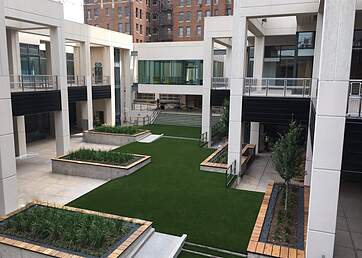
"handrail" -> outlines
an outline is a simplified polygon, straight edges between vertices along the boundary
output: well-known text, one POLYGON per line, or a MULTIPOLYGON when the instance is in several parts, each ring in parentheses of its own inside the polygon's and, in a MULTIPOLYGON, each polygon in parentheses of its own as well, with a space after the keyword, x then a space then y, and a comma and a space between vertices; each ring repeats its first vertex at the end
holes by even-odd
POLYGON ((348 117, 358 118, 362 118, 362 80, 350 80, 349 84, 348 101, 347 108, 347 112, 346 112, 348 117))
POLYGON ((85 76, 73 75, 68 75, 67 77, 67 81, 68 87, 75 87, 82 86, 86 86, 86 80, 85 76))
POLYGON ((109 76, 94 76, 93 74, 92 79, 92 86, 101 86, 110 85, 111 77, 109 76))
POLYGON ((38 91, 42 91, 57 90, 58 88, 58 76, 54 75, 11 75, 9 76, 10 82, 10 86, 11 92, 19 92, 38 91))
POLYGON ((199 142, 199 146, 202 147, 203 147, 208 144, 208 139, 207 135, 208 137, 208 132, 205 132, 200 134, 199 142))
POLYGON ((230 87, 229 82, 229 78, 225 77, 212 77, 211 80, 211 87, 214 89, 228 89, 230 87))
POLYGON ((237 177, 236 170, 236 160, 234 160, 228 167, 226 170, 225 175, 225 184, 226 188, 228 188, 232 186, 232 185, 235 181, 237 177))
POLYGON ((146 111, 150 111, 155 109, 156 105, 155 104, 145 103, 132 103, 132 110, 146 111), (139 108, 137 109, 136 107, 138 106, 139 108))
POLYGON ((249 96, 269 96, 292 97, 310 97, 311 92, 311 88, 313 79, 309 78, 264 78, 260 79, 248 77, 244 79, 244 95, 249 96))

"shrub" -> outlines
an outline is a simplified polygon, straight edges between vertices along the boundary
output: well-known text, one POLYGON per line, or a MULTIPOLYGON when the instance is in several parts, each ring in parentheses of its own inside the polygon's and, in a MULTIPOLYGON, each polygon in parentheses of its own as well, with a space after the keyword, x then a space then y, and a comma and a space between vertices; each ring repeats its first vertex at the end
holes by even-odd
POLYGON ((99 132, 111 133, 120 134, 126 134, 131 135, 142 132, 143 130, 137 127, 127 126, 128 127, 115 126, 111 126, 103 125, 95 128, 94 131, 99 132))
POLYGON ((89 149, 81 149, 70 153, 70 154, 64 157, 64 159, 71 160, 83 161, 88 162, 94 162, 103 163, 107 164, 120 166, 125 165, 137 159, 137 156, 131 154, 119 152, 111 151, 104 151, 89 149))
POLYGON ((130 234, 132 230, 132 225, 119 220, 107 218, 95 215, 75 212, 56 208, 38 205, 29 208, 7 219, 0 224, 0 230, 1 234, 15 237, 30 241, 38 242, 47 245, 68 250, 75 252, 79 252, 88 256, 94 256, 99 257, 104 254, 122 237, 130 234))

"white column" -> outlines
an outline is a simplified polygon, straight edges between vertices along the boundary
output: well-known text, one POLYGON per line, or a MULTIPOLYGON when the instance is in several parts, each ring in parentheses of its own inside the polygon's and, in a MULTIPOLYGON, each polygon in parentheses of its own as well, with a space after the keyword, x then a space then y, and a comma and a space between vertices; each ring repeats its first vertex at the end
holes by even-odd
POLYGON ((306 155, 305 170, 304 185, 309 186, 310 186, 311 182, 312 166, 312 160, 313 156, 312 143, 310 127, 308 125, 307 147, 306 150, 306 155))
POLYGON ((11 101, 9 77, 8 58, 7 50, 6 33, 4 10, 4 1, 0 1, 0 37, 2 40, 2 45, 0 49, 0 116, 3 120, 0 124, 0 215, 5 215, 17 209, 17 185, 16 174, 15 151, 14 144, 13 125, 11 101))
POLYGON ((121 94, 121 122, 122 124, 125 120, 126 114, 127 114, 131 111, 132 107, 132 86, 131 65, 131 51, 126 49, 122 50, 123 49, 120 50, 122 59, 121 60, 122 75, 121 88, 120 94, 121 94))
POLYGON ((256 154, 260 153, 259 152, 259 145, 260 127, 260 123, 258 122, 251 122, 250 125, 250 143, 256 145, 256 154))
POLYGON ((54 112, 55 124, 56 148, 56 155, 59 156, 66 154, 68 152, 70 143, 69 113, 68 100, 67 82, 66 73, 66 67, 65 44, 63 26, 57 27, 50 27, 50 39, 51 61, 51 65, 52 75, 58 76, 58 87, 61 93, 61 106, 62 110, 54 112))
POLYGON ((231 76, 230 99, 229 137, 228 142, 229 145, 228 150, 228 164, 230 164, 236 159, 236 173, 239 173, 240 168, 240 164, 242 144, 242 106, 243 94, 244 80, 246 73, 246 63, 247 41, 247 18, 240 15, 241 5, 241 1, 235 1, 235 12, 233 16, 232 54, 232 71, 231 76))
POLYGON ((16 156, 18 157, 25 156, 27 153, 26 138, 25 121, 25 117, 23 116, 16 116, 18 117, 13 117, 14 133, 15 153, 16 156))
POLYGON ((226 78, 230 78, 231 76, 231 62, 232 58, 231 57, 232 53, 232 49, 229 47, 227 47, 226 50, 225 60, 224 67, 224 77, 226 78))
POLYGON ((212 37, 206 37, 204 41, 204 56, 203 65, 204 63, 203 72, 203 84, 202 107, 202 133, 207 133, 207 137, 209 145, 211 145, 211 88, 211 80, 213 72, 213 41, 212 37))
MULTIPOLYGON (((17 81, 18 75, 21 75, 20 47, 19 42, 19 35, 18 31, 11 29, 6 29, 7 38, 8 54, 9 74, 14 75, 13 81, 17 81)), ((22 156, 26 155, 27 151, 26 146, 25 116, 23 116, 13 117, 14 132, 15 154, 17 156, 22 156)))
POLYGON ((323 30, 321 40, 321 47, 319 71, 319 83, 317 101, 315 130, 311 184, 308 227, 307 232, 307 243, 306 247, 307 257, 333 257, 336 226, 337 210, 339 194, 341 168, 343 149, 345 121, 350 72, 351 59, 356 5, 356 0, 347 1, 339 0, 329 0, 324 2, 323 30))
POLYGON ((264 55, 265 43, 265 37, 263 36, 258 36, 260 37, 255 37, 254 52, 254 58, 253 73, 253 77, 259 79, 257 80, 261 80, 263 76, 264 55))
POLYGON ((106 101, 106 108, 107 108, 106 112, 106 116, 107 120, 106 119, 106 124, 114 126, 115 124, 115 89, 114 68, 114 50, 113 46, 106 46, 105 49, 104 54, 105 52, 104 59, 104 75, 106 75, 110 76, 111 94, 111 99, 106 101))
POLYGON ((85 41, 80 43, 80 74, 81 76, 85 76, 85 82, 87 89, 87 100, 86 102, 82 104, 82 120, 83 120, 87 120, 84 122, 82 121, 82 127, 83 127, 83 123, 87 125, 86 128, 82 128, 84 130, 89 130, 93 129, 93 110, 92 87, 92 71, 91 62, 90 43, 89 41, 85 41))

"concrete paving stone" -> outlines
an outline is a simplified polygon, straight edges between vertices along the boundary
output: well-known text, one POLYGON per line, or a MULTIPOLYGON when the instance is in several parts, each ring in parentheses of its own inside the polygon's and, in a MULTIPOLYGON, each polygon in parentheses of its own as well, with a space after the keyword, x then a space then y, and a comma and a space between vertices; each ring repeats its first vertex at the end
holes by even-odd
POLYGON ((355 253, 353 249, 340 246, 335 246, 334 255, 333 257, 336 258, 356 258, 355 253))
POLYGON ((362 251, 357 251, 357 256, 358 258, 362 258, 362 251))
POLYGON ((362 233, 357 233, 353 232, 351 233, 352 237, 352 238, 355 248, 361 251, 362 251, 362 233))
POLYGON ((337 230, 336 231, 335 245, 336 245, 349 248, 353 248, 352 241, 349 231, 337 230))
POLYGON ((338 230, 342 230, 347 231, 348 229, 347 225, 347 221, 345 217, 338 216, 337 219, 337 223, 336 227, 338 230))
POLYGON ((351 232, 362 233, 362 218, 359 219, 349 218, 347 220, 349 227, 351 230, 351 232))

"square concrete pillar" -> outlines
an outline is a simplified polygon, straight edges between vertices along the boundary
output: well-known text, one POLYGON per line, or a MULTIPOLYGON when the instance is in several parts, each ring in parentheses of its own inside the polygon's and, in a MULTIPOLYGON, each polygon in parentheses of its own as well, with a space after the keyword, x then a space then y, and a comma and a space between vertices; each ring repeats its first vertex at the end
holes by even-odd
POLYGON ((81 42, 80 47, 80 75, 85 77, 85 82, 87 89, 87 101, 84 103, 82 103, 82 126, 83 130, 89 130, 93 129, 93 110, 92 87, 92 72, 91 61, 90 46, 90 42, 88 41, 84 41, 86 42, 81 42), (83 126, 84 123, 84 128, 83 126))
POLYGON ((104 75, 108 75, 110 77, 111 95, 110 104, 107 100, 106 103, 106 109, 107 107, 106 114, 106 123, 109 125, 114 126, 115 124, 115 112, 115 87, 114 66, 114 48, 111 46, 106 46, 108 47, 104 47, 104 56, 103 60, 104 68, 104 75))
POLYGON ((258 122, 251 122, 250 125, 250 143, 256 145, 256 154, 260 153, 259 152, 259 146, 260 128, 260 123, 258 122))
POLYGON ((4 1, 0 1, 0 37, 2 40, 2 45, 0 49, 0 116, 3 120, 0 124, 0 215, 5 215, 17 209, 17 188, 16 171, 15 152, 14 143, 13 124, 11 100, 8 59, 7 46, 7 41, 4 10, 4 1))
POLYGON ((121 92, 120 90, 121 97, 120 95, 121 102, 121 125, 123 125, 122 123, 125 122, 126 114, 132 110, 132 86, 133 80, 132 82, 131 65, 131 51, 126 49, 122 49, 124 50, 121 50, 121 92))
POLYGON ((204 63, 203 72, 203 84, 202 107, 202 124, 201 133, 207 133, 207 140, 210 147, 211 143, 211 133, 212 135, 211 128, 211 80, 213 73, 213 40, 210 36, 204 39, 204 52, 203 65, 204 63))
POLYGON ((65 43, 63 27, 59 26, 60 27, 51 27, 50 30, 51 70, 53 75, 58 76, 58 88, 61 94, 61 111, 54 112, 55 124, 56 148, 56 155, 59 156, 66 154, 68 152, 70 145, 70 136, 69 119, 68 94, 67 85, 66 64, 65 43))
POLYGON ((27 153, 26 137, 25 122, 25 117, 23 116, 18 116, 13 118, 14 132, 15 153, 15 155, 18 157, 25 156, 27 153))
POLYGON ((338 202, 344 138, 344 133, 347 101, 348 95, 352 49, 356 8, 356 0, 347 1, 335 0, 324 1, 323 26, 321 36, 318 78, 319 78, 313 150, 310 199, 308 228, 306 249, 307 257, 333 257, 338 202))
MULTIPOLYGON (((228 160, 228 165, 236 161, 236 173, 239 173, 240 169, 240 162, 243 139, 242 124, 242 109, 243 93, 244 81, 246 73, 247 33, 248 30, 247 25, 247 17, 239 15, 239 11, 236 11, 233 17, 232 57, 232 64, 230 94, 230 115, 229 119, 228 160)), ((240 2, 236 2, 236 9, 241 9, 240 2)))
POLYGON ((260 87, 261 85, 261 80, 263 77, 264 54, 265 44, 265 37, 263 36, 257 36, 255 37, 254 52, 254 58, 253 73, 253 77, 260 81, 260 87))

